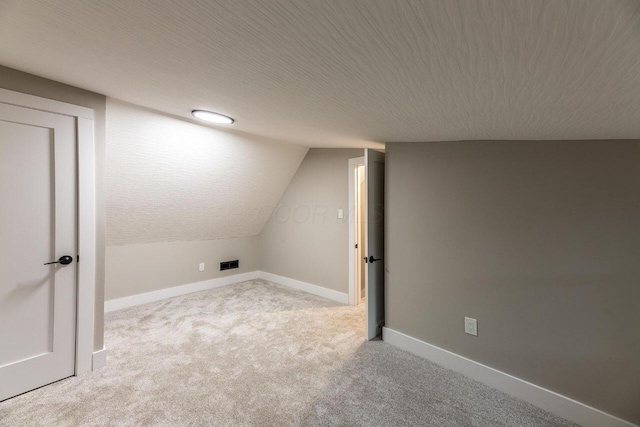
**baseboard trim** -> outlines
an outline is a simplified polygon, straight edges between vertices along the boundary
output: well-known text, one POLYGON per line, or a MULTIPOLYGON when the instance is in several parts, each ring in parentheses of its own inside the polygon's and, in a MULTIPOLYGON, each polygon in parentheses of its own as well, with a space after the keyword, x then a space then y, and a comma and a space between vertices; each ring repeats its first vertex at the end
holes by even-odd
POLYGON ((348 294, 333 290, 309 283, 262 271, 258 271, 259 278, 286 286, 316 295, 344 304, 348 304, 349 298, 348 294))
POLYGON ((383 327, 383 341, 433 362, 535 405, 547 411, 586 427, 639 427, 636 425, 557 393, 541 387, 459 355, 389 328, 383 327))
POLYGON ((107 352, 106 348, 103 348, 103 349, 96 351, 93 352, 92 363, 92 370, 96 370, 101 368, 107 365, 107 352))
POLYGON ((259 278, 313 294, 344 304, 348 304, 348 294, 326 288, 297 280, 262 271, 254 271, 252 272, 242 273, 179 286, 159 290, 111 300, 105 301, 105 313, 111 312, 135 306, 158 301, 195 292, 216 288, 259 278))
POLYGON ((191 293, 211 289, 258 278, 258 270, 252 272, 242 273, 208 280, 154 291, 130 296, 106 301, 104 311, 106 313, 131 307, 191 293))

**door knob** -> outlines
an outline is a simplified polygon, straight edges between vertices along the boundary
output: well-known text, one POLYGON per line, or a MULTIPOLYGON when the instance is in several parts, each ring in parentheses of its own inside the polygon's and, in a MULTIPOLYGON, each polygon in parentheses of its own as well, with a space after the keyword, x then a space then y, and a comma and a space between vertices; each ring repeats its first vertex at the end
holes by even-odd
POLYGON ((374 263, 375 261, 379 261, 382 259, 377 259, 372 256, 370 256, 368 261, 370 262, 368 263, 374 263))
POLYGON ((70 264, 73 260, 74 259, 70 256, 66 255, 61 257, 56 261, 46 263, 43 265, 56 264, 58 263, 64 265, 70 264))

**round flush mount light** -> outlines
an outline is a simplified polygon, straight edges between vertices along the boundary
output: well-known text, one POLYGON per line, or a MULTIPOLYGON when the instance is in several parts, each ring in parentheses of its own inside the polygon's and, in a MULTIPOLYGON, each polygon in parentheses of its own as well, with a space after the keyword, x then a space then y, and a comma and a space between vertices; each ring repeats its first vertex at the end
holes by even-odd
POLYGON ((218 124, 233 124, 235 119, 215 112, 203 110, 192 110, 192 115, 196 118, 205 121, 218 124))

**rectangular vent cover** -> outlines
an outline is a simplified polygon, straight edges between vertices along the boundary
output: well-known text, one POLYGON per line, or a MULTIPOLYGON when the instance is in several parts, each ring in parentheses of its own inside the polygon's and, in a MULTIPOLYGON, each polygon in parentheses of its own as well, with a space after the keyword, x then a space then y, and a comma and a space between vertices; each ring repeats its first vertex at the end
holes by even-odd
POLYGON ((225 261, 220 263, 220 271, 228 270, 231 269, 235 269, 239 267, 239 260, 233 260, 231 261, 225 261))

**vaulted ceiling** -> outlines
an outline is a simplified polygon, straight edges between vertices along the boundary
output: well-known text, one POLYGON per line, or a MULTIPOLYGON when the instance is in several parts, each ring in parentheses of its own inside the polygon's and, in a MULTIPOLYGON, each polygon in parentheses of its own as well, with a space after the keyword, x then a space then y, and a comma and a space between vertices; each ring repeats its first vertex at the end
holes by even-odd
POLYGON ((253 137, 200 126, 114 100, 107 100, 106 150, 107 246, 172 241, 209 240, 250 236, 259 234, 309 149, 298 145, 282 143, 260 137, 253 137))
POLYGON ((310 146, 376 146, 378 142, 487 139, 565 139, 640 138, 640 1, 524 0, 449 1, 403 0, 203 0, 178 1, 4 0, 0 2, 0 64, 73 85, 177 116, 188 117, 192 108, 206 108, 228 114, 237 120, 233 129, 310 146))

